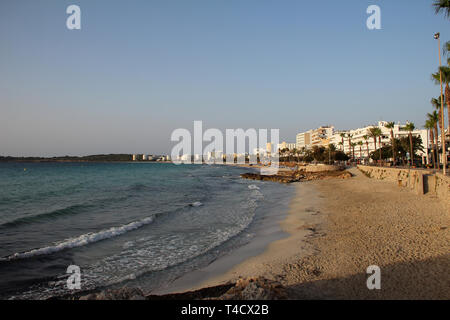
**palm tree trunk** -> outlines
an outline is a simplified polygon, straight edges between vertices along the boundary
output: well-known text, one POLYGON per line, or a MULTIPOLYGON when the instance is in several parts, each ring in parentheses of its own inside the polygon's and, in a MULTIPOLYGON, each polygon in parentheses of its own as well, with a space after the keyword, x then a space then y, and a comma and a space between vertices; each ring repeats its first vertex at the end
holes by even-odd
MULTIPOLYGON (((433 167, 436 169, 435 155, 435 151, 432 146, 431 150, 432 154, 433 167)), ((433 129, 430 129, 430 139, 434 145, 434 136, 433 129)))
POLYGON ((435 124, 435 129, 434 127, 435 133, 435 137, 434 135, 435 141, 436 159, 436 165, 438 170, 440 170, 440 164, 439 155, 438 138, 438 131, 437 124, 435 124))
POLYGON ((395 141, 393 131, 391 128, 391 137, 392 143, 391 141, 392 147, 392 151, 393 157, 394 167, 396 163, 395 145, 395 141))
POLYGON ((370 158, 369 145, 369 144, 366 140, 367 154, 368 160, 368 162, 370 158))
POLYGON ((374 137, 373 136, 374 142, 375 152, 377 148, 377 139, 378 138, 374 137))
POLYGON ((415 165, 414 164, 414 157, 413 148, 412 135, 410 131, 409 135, 410 145, 410 150, 411 166, 415 165))
POLYGON ((379 136, 379 142, 380 152, 379 150, 380 156, 380 166, 381 166, 383 162, 382 155, 382 147, 381 136, 379 136))
MULTIPOLYGON (((349 150, 350 158, 352 155, 352 151, 351 140, 352 139, 348 138, 349 150)), ((353 159, 352 160, 353 162, 353 159)))

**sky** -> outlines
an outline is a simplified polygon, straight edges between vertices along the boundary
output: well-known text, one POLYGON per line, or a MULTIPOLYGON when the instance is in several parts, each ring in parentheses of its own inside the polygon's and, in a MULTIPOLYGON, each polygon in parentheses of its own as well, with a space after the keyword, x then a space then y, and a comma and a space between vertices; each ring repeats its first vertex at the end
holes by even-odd
POLYGON ((204 128, 280 129, 280 140, 295 142, 295 134, 324 125, 333 125, 338 129, 351 129, 373 124, 380 120, 405 122, 410 121, 423 128, 426 113, 431 111, 430 99, 439 95, 440 89, 429 78, 438 68, 438 43, 432 36, 439 31, 443 42, 450 40, 450 22, 442 15, 436 15, 429 0, 332 0, 314 1, 292 0, 136 0, 129 1, 78 0, 1 0, 0 8, 0 156, 47 156, 113 153, 139 153, 156 154, 169 153, 174 144, 169 137, 176 128, 193 129, 193 120, 202 120, 204 128), (380 5, 382 30, 369 30, 366 26, 368 5, 380 5), (66 7, 74 4, 81 8, 81 30, 68 30, 66 7))

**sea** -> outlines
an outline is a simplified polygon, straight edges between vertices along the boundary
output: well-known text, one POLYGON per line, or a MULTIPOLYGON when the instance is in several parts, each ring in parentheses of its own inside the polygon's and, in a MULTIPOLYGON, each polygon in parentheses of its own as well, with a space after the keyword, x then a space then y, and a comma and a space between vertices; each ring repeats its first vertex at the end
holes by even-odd
POLYGON ((0 299, 46 299, 111 288, 138 287, 147 292, 156 290, 191 272, 202 268, 252 241, 264 220, 275 211, 282 213, 287 211, 289 201, 294 191, 293 187, 270 182, 252 181, 240 178, 240 174, 253 169, 222 165, 178 165, 167 163, 143 163, 23 162, 0 163, 0 299), (68 281, 73 281, 70 265, 80 269, 80 289, 69 288, 68 281))

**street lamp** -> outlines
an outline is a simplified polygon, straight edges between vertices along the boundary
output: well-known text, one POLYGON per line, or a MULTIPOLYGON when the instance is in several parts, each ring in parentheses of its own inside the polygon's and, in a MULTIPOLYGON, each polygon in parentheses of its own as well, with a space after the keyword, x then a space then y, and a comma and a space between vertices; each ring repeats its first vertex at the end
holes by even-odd
POLYGON ((440 38, 440 33, 436 33, 434 36, 434 39, 438 40, 438 44, 439 64, 440 68, 439 69, 440 76, 441 98, 441 141, 443 153, 443 174, 446 175, 446 167, 447 159, 445 143, 445 134, 444 107, 443 89, 442 76, 442 72, 441 68, 442 64, 441 59, 441 54, 440 49, 441 51, 440 38))

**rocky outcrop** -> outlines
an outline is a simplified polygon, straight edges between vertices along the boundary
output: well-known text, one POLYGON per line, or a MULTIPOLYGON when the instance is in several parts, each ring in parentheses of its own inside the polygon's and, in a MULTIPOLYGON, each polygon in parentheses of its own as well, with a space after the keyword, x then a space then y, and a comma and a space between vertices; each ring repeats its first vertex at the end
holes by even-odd
POLYGON ((260 277, 254 278, 242 279, 238 280, 234 286, 229 289, 226 293, 217 298, 213 298, 208 300, 282 300, 287 299, 287 294, 286 290, 280 283, 260 277))
POLYGON ((140 289, 134 288, 122 288, 120 289, 111 289, 99 292, 100 293, 93 293, 80 297, 79 300, 146 300, 145 295, 140 289))
POLYGON ((282 175, 265 175, 250 173, 244 173, 246 174, 241 174, 241 177, 245 179, 256 180, 263 181, 267 181, 283 183, 289 183, 298 182, 298 178, 297 180, 296 177, 292 175, 288 176, 282 175))
POLYGON ((250 173, 241 174, 241 178, 247 179, 263 181, 267 181, 283 183, 291 183, 305 181, 321 180, 332 179, 347 179, 352 177, 351 173, 347 171, 341 171, 337 170, 329 171, 323 171, 311 172, 304 170, 298 171, 292 171, 287 173, 276 175, 265 175, 250 173))

